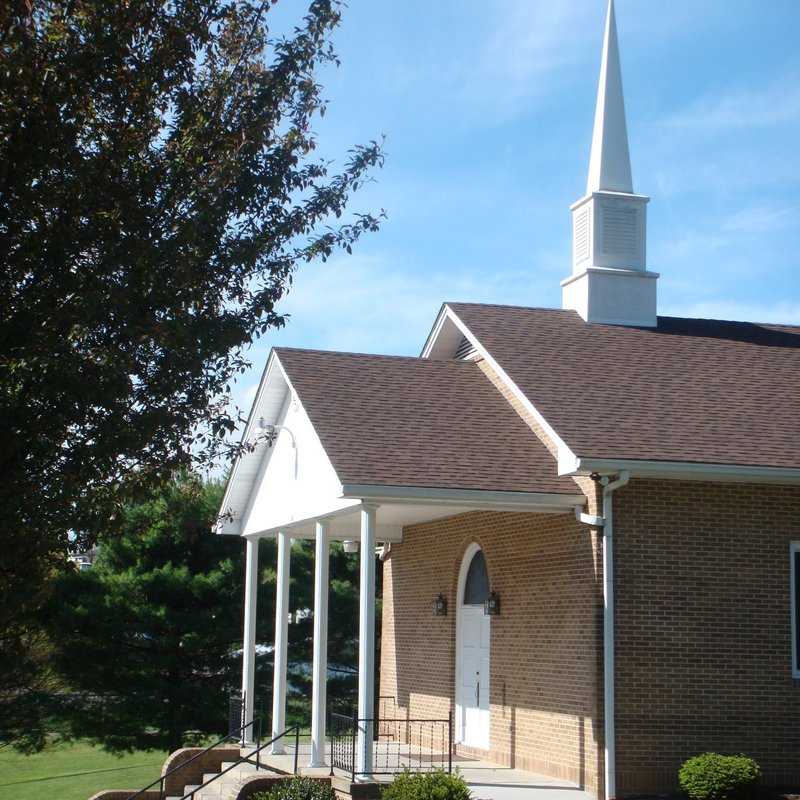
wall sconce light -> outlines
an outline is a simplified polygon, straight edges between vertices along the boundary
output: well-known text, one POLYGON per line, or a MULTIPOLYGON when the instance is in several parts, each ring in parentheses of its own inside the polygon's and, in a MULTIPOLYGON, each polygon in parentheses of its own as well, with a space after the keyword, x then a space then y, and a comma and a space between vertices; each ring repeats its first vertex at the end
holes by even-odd
POLYGON ((434 616, 447 616, 447 600, 441 592, 438 596, 434 602, 434 616))
POLYGON ((359 552, 359 542, 356 540, 343 540, 343 549, 345 553, 352 554, 359 552))
POLYGON ((500 614, 500 599, 496 592, 492 591, 484 602, 484 614, 490 616, 496 616, 500 614))

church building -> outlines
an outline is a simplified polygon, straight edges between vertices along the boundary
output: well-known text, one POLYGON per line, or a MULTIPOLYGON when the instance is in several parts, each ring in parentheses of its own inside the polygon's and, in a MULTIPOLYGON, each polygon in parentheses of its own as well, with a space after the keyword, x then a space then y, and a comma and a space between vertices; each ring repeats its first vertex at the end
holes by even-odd
POLYGON ((243 438, 256 444, 235 463, 223 502, 218 534, 245 538, 247 551, 243 683, 245 716, 253 718, 258 540, 278 540, 273 733, 285 729, 287 621, 291 539, 315 540, 315 571, 312 763, 325 764, 327 636, 330 541, 340 540, 360 557, 358 719, 377 721, 359 726, 355 754, 360 774, 370 774, 382 698, 391 698, 393 716, 451 720, 456 752, 571 782, 604 799, 675 789, 681 761, 700 752, 745 753, 760 762, 767 785, 800 784, 800 327, 658 315, 658 272, 649 269, 646 246, 648 197, 635 191, 632 177, 613 0, 608 9, 586 192, 572 207, 572 260, 565 251, 561 309, 444 302, 418 358, 279 348, 271 351, 243 438), (376 570, 383 570, 380 664, 376 663, 376 570))

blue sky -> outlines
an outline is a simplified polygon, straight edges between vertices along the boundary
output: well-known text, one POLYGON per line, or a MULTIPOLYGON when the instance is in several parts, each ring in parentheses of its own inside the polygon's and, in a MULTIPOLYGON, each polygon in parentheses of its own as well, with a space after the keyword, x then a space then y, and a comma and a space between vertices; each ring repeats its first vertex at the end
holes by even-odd
MULTIPOLYGON (((605 8, 602 0, 351 0, 334 40, 343 65, 322 75, 331 107, 318 127, 322 153, 340 159, 350 145, 386 134, 387 165, 353 201, 352 210, 385 209, 389 217, 380 232, 364 238, 352 256, 338 256, 325 264, 301 266, 280 309, 292 315, 286 329, 266 335, 248 354, 254 367, 237 382, 235 398, 248 407, 271 345, 280 345, 417 355, 442 301, 456 300, 560 307, 560 280, 570 273, 570 205, 585 189, 605 8)), ((800 4, 795 0, 616 0, 635 191, 649 195, 648 268, 660 272, 659 311, 663 314, 800 323, 800 4)), ((273 13, 277 24, 301 10, 301 2, 287 0, 273 13)))

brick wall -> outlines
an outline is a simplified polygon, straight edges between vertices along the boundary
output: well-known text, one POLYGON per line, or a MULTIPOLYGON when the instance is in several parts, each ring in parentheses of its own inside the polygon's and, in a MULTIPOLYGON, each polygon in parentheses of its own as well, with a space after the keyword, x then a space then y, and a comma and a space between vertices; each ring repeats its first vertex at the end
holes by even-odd
POLYGON ((790 487, 635 480, 615 495, 617 722, 617 782, 620 794, 675 788, 678 765, 689 755, 709 750, 752 755, 762 764, 768 784, 800 786, 800 681, 792 679, 790 649, 789 542, 800 539, 800 490, 790 487))
POLYGON ((569 516, 475 512, 406 528, 403 543, 392 545, 390 557, 385 561, 380 694, 396 697, 400 716, 445 718, 454 705, 456 586, 463 553, 471 542, 479 542, 485 553, 491 584, 501 597, 501 615, 491 620, 490 753, 492 761, 535 771, 593 788, 598 784, 598 744, 602 731, 597 720, 598 694, 598 659, 601 631, 601 585, 598 542, 594 534, 569 516), (448 599, 448 616, 433 616, 433 601, 440 591, 448 599))

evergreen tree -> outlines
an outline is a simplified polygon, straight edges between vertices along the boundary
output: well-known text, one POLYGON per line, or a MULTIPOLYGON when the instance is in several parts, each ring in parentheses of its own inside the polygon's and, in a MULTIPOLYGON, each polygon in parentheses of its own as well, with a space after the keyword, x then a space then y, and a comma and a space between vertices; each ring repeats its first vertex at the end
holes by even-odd
MULTIPOLYGON (((172 749, 227 730, 228 697, 240 688, 243 609, 244 546, 240 538, 215 535, 211 530, 221 501, 222 487, 187 473, 151 492, 143 501, 126 505, 117 523, 100 536, 99 556, 90 570, 68 572, 57 580, 42 616, 42 626, 48 635, 47 659, 52 678, 64 689, 45 708, 71 736, 86 738, 113 750, 172 749)), ((331 592, 329 602, 329 663, 336 671, 329 680, 328 701, 342 710, 351 708, 355 699, 358 621, 358 555, 345 554, 340 543, 331 544, 331 592)), ((289 647, 289 720, 307 725, 310 719, 310 672, 313 642, 313 542, 294 542, 291 564, 289 647)), ((269 720, 272 698, 276 546, 272 538, 260 542, 257 629, 257 712, 269 720)))
POLYGON ((126 506, 114 528, 100 538, 99 556, 92 568, 59 577, 43 618, 51 643, 50 664, 69 690, 59 710, 73 735, 99 742, 111 750, 174 749, 202 735, 225 732, 225 698, 239 678, 235 650, 240 645, 243 566, 241 542, 211 533, 221 499, 221 486, 186 475, 160 488, 144 501, 126 506))

